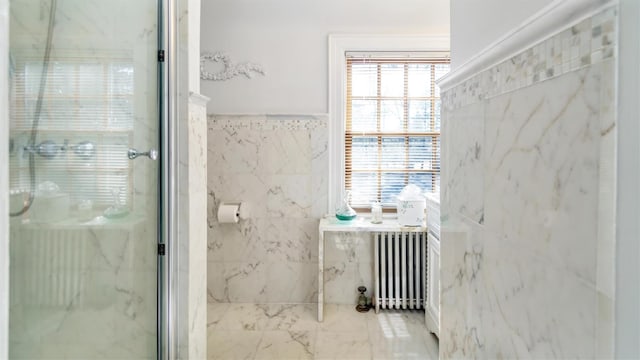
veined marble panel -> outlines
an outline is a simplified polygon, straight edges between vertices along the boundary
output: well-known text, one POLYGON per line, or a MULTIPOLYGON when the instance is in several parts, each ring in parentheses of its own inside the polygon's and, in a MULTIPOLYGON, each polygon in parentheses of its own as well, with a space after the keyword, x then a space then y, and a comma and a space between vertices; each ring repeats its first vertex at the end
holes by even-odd
POLYGON ((595 349, 595 315, 597 308, 595 288, 561 267, 549 263, 546 258, 503 238, 501 234, 492 232, 463 218, 451 220, 443 230, 441 269, 442 274, 440 351, 443 358, 492 358, 502 356, 509 358, 576 358, 593 357, 595 349))
POLYGON ((444 176, 446 188, 444 192, 448 198, 448 204, 452 210, 464 215, 476 222, 483 223, 484 219, 484 180, 482 176, 485 150, 484 121, 485 104, 481 102, 466 106, 448 114, 447 121, 442 137, 447 139, 443 141, 442 156, 451 161, 444 161, 449 165, 444 176))
POLYGON ((282 303, 286 304, 297 303, 310 303, 317 299, 317 271, 318 267, 317 262, 273 262, 268 264, 265 294, 267 303, 282 303))
MULTIPOLYGON (((208 121, 208 242, 209 302, 242 302, 303 303, 316 301, 317 295, 318 219, 327 213, 328 133, 326 115, 210 115, 208 121), (250 209, 250 218, 235 224, 219 224, 215 216, 220 202, 246 202, 250 209)), ((336 246, 328 248, 328 261, 333 261, 337 267, 349 267, 347 272, 338 273, 329 280, 329 287, 334 286, 335 302, 353 304, 357 297, 356 287, 360 285, 371 287, 372 269, 372 255, 370 243, 349 235, 336 238, 336 246)))
POLYGON ((485 205, 485 223, 488 230, 502 234, 504 239, 547 259, 549 263, 564 267, 569 272, 595 285, 599 183, 600 101, 601 63, 567 74, 550 81, 487 100, 485 129, 487 154, 484 171, 486 199, 490 199, 485 205))
POLYGON ((188 358, 205 358, 207 347, 206 319, 207 305, 207 200, 207 128, 206 105, 208 98, 192 93, 189 100, 188 147, 188 184, 189 224, 188 241, 182 241, 189 244, 184 255, 188 256, 186 278, 181 282, 188 285, 188 289, 180 289, 188 293, 188 301, 186 305, 187 320, 182 325, 187 328, 188 338, 181 341, 188 343, 188 358))
POLYGON ((615 217, 616 60, 615 56, 617 8, 611 7, 528 49, 504 63, 476 75, 462 84, 446 91, 443 116, 442 200, 440 358, 611 358, 613 354, 613 332, 615 217), (481 200, 484 217, 476 217, 468 210, 481 200), (469 151, 481 143, 478 163, 469 160, 469 151))
POLYGON ((266 219, 259 225, 265 238, 262 244, 265 246, 266 254, 271 260, 277 263, 282 262, 299 262, 303 263, 316 262, 318 258, 318 249, 317 245, 318 237, 318 221, 311 218, 274 218, 272 219, 266 219))
POLYGON ((311 213, 312 200, 311 187, 311 176, 307 174, 303 175, 296 174, 294 175, 273 175, 267 176, 268 191, 267 194, 267 216, 274 218, 305 218, 310 217, 311 213))
POLYGON ((327 193, 329 172, 328 169, 328 130, 326 126, 314 129, 311 133, 311 173, 312 177, 311 182, 312 199, 311 216, 315 218, 320 218, 329 212, 328 205, 328 195, 327 193))
MULTIPOLYGON (((244 220, 236 224, 222 224, 213 219, 209 219, 208 240, 208 261, 213 262, 225 262, 254 261, 262 259, 266 256, 267 252, 268 243, 267 239, 268 233, 259 231, 259 229, 264 228, 270 224, 270 219, 256 218, 244 220)), ((209 216, 216 216, 215 212, 209 216)))
POLYGON ((214 262, 208 261, 207 280, 208 284, 207 288, 208 302, 246 302, 245 299, 251 299, 251 302, 267 302, 267 297, 266 293, 268 285, 267 280, 268 263, 258 261, 248 262, 214 262))

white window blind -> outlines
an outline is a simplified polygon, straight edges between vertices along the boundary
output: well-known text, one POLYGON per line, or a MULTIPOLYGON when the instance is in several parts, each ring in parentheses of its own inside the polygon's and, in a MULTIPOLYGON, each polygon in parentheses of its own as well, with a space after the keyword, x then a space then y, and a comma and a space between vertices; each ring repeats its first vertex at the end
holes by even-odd
POLYGON ((385 208, 395 208, 396 197, 407 184, 415 184, 428 193, 439 188, 440 174, 440 92, 434 81, 449 71, 449 60, 441 57, 375 57, 358 54, 347 54, 346 120, 345 127, 345 189, 352 192, 351 205, 356 208, 368 208, 372 201, 380 201, 385 208))
MULTIPOLYGON (((38 129, 37 144, 48 142, 57 146, 64 146, 66 150, 58 152, 55 157, 47 158, 35 154, 37 185, 45 181, 55 182, 62 192, 70 194, 72 201, 92 200, 95 205, 105 207, 113 203, 113 190, 118 189, 120 202, 126 204, 130 202, 133 188, 131 163, 126 155, 132 140, 134 124, 133 105, 134 83, 134 69, 131 59, 116 57, 101 58, 76 56, 55 59, 50 62, 38 129), (93 146, 94 152, 83 152, 81 148, 89 143, 93 146)), ((27 144, 34 118, 42 71, 42 59, 20 56, 12 75, 11 108, 11 136, 17 148, 10 157, 10 187, 16 191, 26 191, 29 187, 28 153, 24 148, 27 144)))

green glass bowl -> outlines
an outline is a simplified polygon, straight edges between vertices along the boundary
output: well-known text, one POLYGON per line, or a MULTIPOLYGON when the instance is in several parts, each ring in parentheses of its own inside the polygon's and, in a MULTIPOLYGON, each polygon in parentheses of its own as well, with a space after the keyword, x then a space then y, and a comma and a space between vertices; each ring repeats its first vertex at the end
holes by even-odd
POLYGON ((352 220, 356 218, 357 214, 352 215, 336 214, 336 218, 339 220, 344 221, 348 221, 352 220))

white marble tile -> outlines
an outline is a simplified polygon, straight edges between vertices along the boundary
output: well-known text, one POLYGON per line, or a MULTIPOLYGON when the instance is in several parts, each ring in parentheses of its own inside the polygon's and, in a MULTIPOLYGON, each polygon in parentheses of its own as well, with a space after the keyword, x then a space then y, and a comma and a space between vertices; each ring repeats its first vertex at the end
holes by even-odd
POLYGON ((603 68, 601 90, 600 127, 600 159, 598 210, 597 258, 597 273, 596 284, 598 300, 598 314, 596 322, 597 339, 596 358, 614 358, 615 280, 615 225, 616 181, 615 159, 616 145, 616 113, 615 60, 611 59, 602 63, 603 68))
POLYGON ((367 334, 367 313, 360 313, 355 310, 355 305, 329 304, 325 304, 325 312, 324 321, 319 326, 319 332, 339 332, 360 333, 367 334))
POLYGON ((316 304, 256 304, 266 315, 269 319, 266 326, 266 330, 271 330, 306 331, 316 331, 318 327, 316 304))
POLYGON ((220 322, 227 312, 230 305, 229 303, 207 303, 207 329, 219 329, 220 322))
POLYGON ((318 258, 318 220, 306 218, 270 218, 265 220, 260 224, 260 228, 264 233, 264 246, 270 262, 317 262, 318 258))
POLYGON ((219 359, 223 360, 234 359, 254 359, 259 347, 263 334, 261 331, 225 330, 209 330, 208 335, 208 344, 207 359, 219 359))
POLYGON ((317 297, 317 271, 318 267, 317 263, 278 262, 268 263, 267 270, 267 280, 268 287, 265 289, 266 301, 272 303, 309 303, 314 301, 317 297))
POLYGON ((479 102, 458 109, 454 112, 449 113, 447 117, 447 123, 443 138, 446 137, 442 151, 447 166, 443 192, 448 196, 448 204, 452 210, 464 215, 481 224, 484 220, 484 198, 483 163, 485 151, 484 140, 484 102, 479 102))
POLYGON ((208 220, 209 224, 217 221, 217 214, 218 206, 223 202, 231 203, 244 202, 248 205, 251 211, 251 218, 261 218, 267 216, 267 195, 271 185, 270 179, 254 174, 236 174, 219 170, 210 168, 207 178, 208 184, 208 220))
POLYGON ((316 336, 316 332, 298 331, 270 331, 264 333, 256 354, 255 359, 271 359, 275 360, 286 359, 314 359, 315 344, 316 336))
MULTIPOLYGON (((441 226, 440 291, 440 358, 473 357, 482 357, 478 348, 484 345, 484 339, 485 335, 481 329, 474 330, 478 320, 479 314, 473 305, 474 299, 479 299, 480 294, 470 295, 469 282, 475 279, 479 266, 478 258, 482 248, 478 246, 474 249, 470 239, 473 234, 469 224, 461 221, 460 217, 452 213, 443 219, 441 226)), ((482 235, 478 233, 476 237, 482 235)))
POLYGON ((230 173, 249 173, 257 171, 259 155, 262 148, 260 134, 253 130, 240 128, 236 129, 223 128, 209 131, 208 142, 208 168, 210 173, 214 173, 222 171, 230 173))
MULTIPOLYGON (((313 270, 317 260, 317 218, 326 212, 327 190, 327 115, 279 115, 209 115, 209 127, 208 244, 209 261, 228 268, 230 262, 246 263, 259 261, 265 264, 266 274, 260 275, 274 280, 267 281, 260 290, 248 291, 241 301, 278 301, 299 302, 314 301, 316 290, 311 285, 317 283, 317 269, 313 270), (223 201, 247 201, 252 209, 251 219, 237 224, 217 224, 215 218, 217 207, 223 201), (285 280, 289 276, 299 279, 300 286, 294 286, 285 280), (239 164, 224 165, 230 158, 239 164)), ((230 301, 229 290, 225 290, 224 276, 216 272, 210 280, 209 299, 219 301, 230 301)), ((243 281, 238 276, 233 282, 239 286, 243 281)), ((246 283, 246 288, 256 287, 246 283)))
POLYGON ((330 262, 334 262, 341 261, 351 263, 362 261, 369 262, 373 261, 373 242, 371 233, 365 232, 361 233, 353 232, 346 232, 342 233, 336 232, 332 232, 325 235, 325 261, 330 262))
POLYGON ((269 217, 284 218, 302 218, 310 216, 311 208, 311 179, 310 175, 273 175, 267 177, 268 190, 267 195, 267 213, 269 217))
POLYGON ((421 311, 390 311, 386 310, 376 314, 372 313, 368 318, 368 330, 372 351, 373 359, 438 359, 438 346, 437 338, 429 333, 424 324, 424 313, 421 311))
POLYGON ((543 82, 510 94, 493 98, 487 102, 485 130, 486 163, 484 171, 485 199, 492 199, 485 204, 485 222, 488 229, 502 234, 505 239, 515 242, 535 254, 546 257, 552 264, 564 267, 575 275, 595 284, 598 196, 599 132, 600 64, 582 70, 566 74, 551 81, 543 82))
POLYGON ((265 329, 270 320, 270 318, 262 308, 253 303, 232 303, 230 304, 215 304, 215 306, 210 306, 210 308, 218 309, 214 318, 219 320, 210 322, 209 329, 220 330, 235 330, 256 331, 260 331, 265 329), (223 305, 224 314, 219 314, 221 310, 218 308, 223 305))
POLYGON ((356 304, 358 293, 356 288, 362 284, 357 284, 356 275, 357 263, 337 262, 325 261, 323 273, 324 277, 324 300, 325 304, 356 304))
POLYGON ((514 357, 553 358, 593 357, 595 346, 595 327, 596 299, 594 287, 566 269, 495 233, 485 231, 479 226, 459 220, 459 226, 450 226, 443 233, 441 267, 441 308, 440 355, 444 358, 473 357, 490 358, 502 353, 514 357))
POLYGON ((366 288, 365 296, 369 298, 373 297, 374 287, 374 263, 367 261, 359 261, 355 269, 355 283, 353 284, 347 285, 347 288, 356 288, 360 286, 365 286, 366 288))
POLYGON ((423 323, 424 313, 420 311, 386 311, 376 314, 372 311, 365 313, 356 313, 354 306, 329 306, 327 319, 332 322, 327 326, 317 322, 315 304, 294 305, 280 304, 235 304, 213 303, 209 305, 209 341, 208 358, 292 359, 296 358, 335 359, 436 359, 438 350, 437 339, 428 333, 423 323), (233 347, 245 347, 243 351, 237 349, 238 353, 231 353, 233 347))
POLYGON ((258 171, 267 174, 309 174, 311 171, 311 144, 310 133, 305 130, 298 130, 276 129, 278 130, 265 131, 260 134, 260 150, 256 157, 259 165, 258 171))
POLYGON ((615 278, 615 241, 616 165, 616 87, 615 60, 611 59, 602 63, 600 122, 599 133, 600 137, 598 210, 597 257, 597 278, 596 282, 598 290, 610 298, 614 298, 615 278))
POLYGON ((217 222, 210 224, 208 238, 208 261, 229 262, 255 261, 264 259, 267 253, 268 243, 268 233, 260 231, 262 224, 269 221, 269 219, 251 218, 235 223, 229 223, 221 224, 217 222))
POLYGON ((267 300, 266 291, 268 287, 267 278, 267 274, 268 264, 261 262, 210 262, 208 264, 207 289, 209 302, 264 302, 267 300))
POLYGON ((328 164, 328 128, 320 128, 312 131, 310 133, 311 161, 311 172, 314 174, 325 173, 329 171, 328 164))
POLYGON ((315 173, 311 174, 311 204, 310 216, 314 218, 320 218, 329 213, 328 204, 328 171, 323 172, 315 173))
POLYGON ((371 359, 372 355, 367 333, 366 330, 362 332, 343 332, 339 333, 331 332, 318 332, 316 347, 315 359, 371 359))
POLYGON ((318 218, 323 216, 329 212, 328 205, 328 178, 329 174, 328 147, 328 132, 326 128, 322 128, 311 131, 311 170, 312 180, 311 184, 312 198, 312 203, 311 216, 318 218))

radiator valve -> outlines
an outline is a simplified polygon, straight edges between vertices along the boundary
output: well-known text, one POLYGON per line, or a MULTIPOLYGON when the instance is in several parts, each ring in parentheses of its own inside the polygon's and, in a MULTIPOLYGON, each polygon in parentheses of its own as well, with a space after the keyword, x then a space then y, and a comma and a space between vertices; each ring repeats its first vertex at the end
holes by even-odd
POLYGON ((360 294, 358 298, 358 303, 355 309, 359 312, 368 312, 370 308, 370 305, 367 300, 367 297, 365 296, 366 288, 365 286, 359 286, 357 290, 361 293, 360 294))

